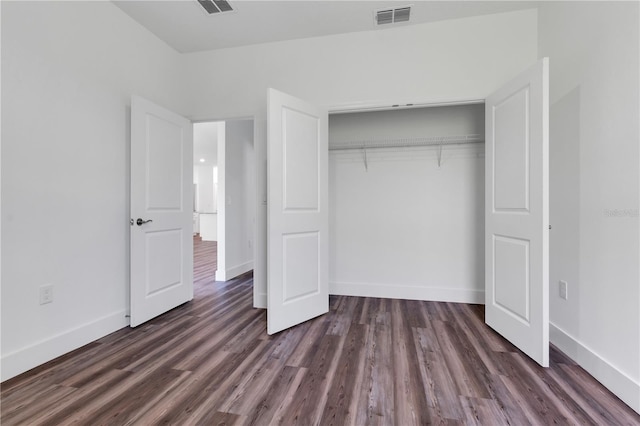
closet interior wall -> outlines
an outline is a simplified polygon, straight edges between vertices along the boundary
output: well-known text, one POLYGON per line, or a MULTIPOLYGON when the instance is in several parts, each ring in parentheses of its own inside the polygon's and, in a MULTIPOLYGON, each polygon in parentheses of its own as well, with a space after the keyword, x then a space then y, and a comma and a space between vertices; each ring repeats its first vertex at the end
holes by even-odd
POLYGON ((476 303, 484 303, 484 142, 484 104, 460 105, 335 114, 329 117, 330 253, 329 266, 330 293, 334 294, 476 303), (473 143, 440 145, 432 142, 439 140, 449 141, 471 135, 473 143), (406 141, 427 141, 426 146, 407 146, 406 141), (346 146, 385 146, 386 147, 342 149, 346 146))

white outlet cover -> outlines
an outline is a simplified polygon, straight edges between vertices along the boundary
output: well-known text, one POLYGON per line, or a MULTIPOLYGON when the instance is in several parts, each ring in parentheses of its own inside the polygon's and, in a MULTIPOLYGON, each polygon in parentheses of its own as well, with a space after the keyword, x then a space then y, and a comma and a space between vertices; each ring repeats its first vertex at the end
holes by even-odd
POLYGON ((39 288, 39 301, 41 305, 51 303, 53 302, 53 285, 49 284, 48 285, 44 285, 39 288))
POLYGON ((560 298, 565 299, 563 300, 568 300, 568 284, 566 281, 562 280, 560 280, 559 283, 559 294, 560 298))

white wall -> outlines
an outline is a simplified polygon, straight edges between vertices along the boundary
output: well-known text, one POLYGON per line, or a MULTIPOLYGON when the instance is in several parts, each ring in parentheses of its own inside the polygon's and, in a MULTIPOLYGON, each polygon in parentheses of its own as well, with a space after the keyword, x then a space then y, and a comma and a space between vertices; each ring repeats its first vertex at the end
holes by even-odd
POLYGON ((551 223, 553 227, 550 238, 550 313, 552 341, 628 404, 640 413, 640 291, 639 250, 640 134, 638 125, 640 113, 639 6, 638 2, 544 2, 539 13, 539 56, 550 56, 550 155, 551 223), (558 297, 558 280, 567 280, 569 290, 568 301, 558 297))
POLYGON ((202 213, 212 213, 217 210, 216 193, 214 182, 214 165, 209 164, 207 165, 194 165, 194 173, 197 177, 197 210, 202 213))
POLYGON ((255 146, 257 159, 258 195, 255 271, 256 305, 266 307, 266 201, 266 91, 269 86, 320 105, 335 106, 362 104, 387 104, 460 99, 481 99, 515 75, 535 62, 537 55, 537 13, 532 10, 381 30, 281 42, 189 54, 185 55, 190 85, 189 97, 193 100, 191 115, 197 118, 255 116, 257 128, 255 146))
POLYGON ((194 183, 198 183, 196 198, 197 212, 212 213, 217 211, 217 189, 215 184, 217 179, 217 158, 218 126, 224 126, 224 122, 205 122, 201 123, 194 123, 193 127, 194 159, 194 183), (203 162, 199 161, 202 159, 206 160, 203 162))
POLYGON ((324 106, 351 105, 365 103, 406 103, 424 100, 481 99, 536 60, 537 39, 535 10, 530 10, 364 32, 337 35, 186 54, 191 86, 192 115, 220 117, 247 116, 264 110, 266 106, 266 88, 272 87, 324 106))
MULTIPOLYGON (((365 295, 380 297, 484 303, 484 145, 443 146, 440 165, 438 165, 439 147, 367 149, 367 169, 362 151, 330 151, 330 263, 330 294, 365 295)), ((329 144, 352 141, 396 139, 484 134, 484 104, 475 105, 368 112, 332 115, 329 120, 329 144)))
POLYGON ((220 218, 219 240, 218 245, 218 269, 216 273, 216 280, 221 281, 228 280, 253 269, 253 257, 255 205, 255 178, 254 135, 253 120, 227 120, 225 124, 225 131, 224 138, 219 140, 219 175, 218 179, 219 195, 218 213, 220 218))
MULTIPOLYGON (((217 184, 214 180, 214 172, 217 172, 217 165, 209 164, 198 164, 194 166, 194 174, 197 178, 196 205, 199 221, 199 234, 203 241, 218 241, 218 237, 217 194, 217 184)), ((197 130, 198 126, 194 124, 194 137, 197 130)))
POLYGON ((186 111, 180 56, 128 17, 110 2, 3 2, 2 7, 2 311, 2 380, 6 379, 127 325, 129 268, 129 228, 130 96, 135 93, 179 112, 186 111), (39 285, 54 284, 54 299, 52 304, 39 305, 39 285))

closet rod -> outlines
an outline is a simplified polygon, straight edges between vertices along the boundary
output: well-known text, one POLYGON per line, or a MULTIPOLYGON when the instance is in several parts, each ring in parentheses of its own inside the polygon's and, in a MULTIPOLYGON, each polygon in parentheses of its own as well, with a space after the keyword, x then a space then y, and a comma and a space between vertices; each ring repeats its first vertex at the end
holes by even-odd
POLYGON ((476 134, 470 135, 449 136, 416 138, 396 139, 374 140, 365 140, 329 143, 329 150, 346 150, 378 148, 399 148, 429 146, 456 145, 466 144, 483 143, 484 139, 483 135, 476 134))

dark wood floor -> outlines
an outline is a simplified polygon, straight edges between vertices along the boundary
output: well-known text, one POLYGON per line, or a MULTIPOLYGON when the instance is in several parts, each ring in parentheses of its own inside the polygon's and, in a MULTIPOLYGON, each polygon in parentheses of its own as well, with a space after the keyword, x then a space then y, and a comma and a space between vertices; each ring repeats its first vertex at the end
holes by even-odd
POLYGON ((217 269, 217 241, 202 241, 201 236, 198 234, 193 237, 194 241, 194 289, 198 289, 199 285, 204 285, 211 282, 217 269))
POLYGON ((196 299, 135 329, 125 328, 2 384, 1 389, 1 425, 39 425, 82 424, 87 425, 218 424, 353 425, 472 424, 495 425, 640 424, 640 417, 560 352, 551 348, 551 367, 543 370, 483 324, 483 308, 475 305, 349 297, 330 297, 330 313, 271 337, 265 333, 266 312, 252 308, 252 279, 249 274, 225 283, 214 282, 206 257, 216 249, 211 243, 196 242, 196 299))

